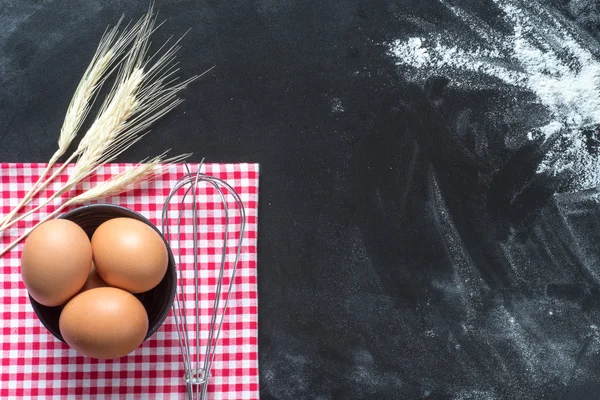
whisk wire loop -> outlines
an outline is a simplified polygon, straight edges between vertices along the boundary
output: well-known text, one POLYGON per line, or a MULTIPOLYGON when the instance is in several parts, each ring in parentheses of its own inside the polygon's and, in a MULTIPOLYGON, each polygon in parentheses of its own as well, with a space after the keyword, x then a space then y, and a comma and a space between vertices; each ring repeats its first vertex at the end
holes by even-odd
POLYGON ((162 230, 167 241, 174 251, 178 252, 179 279, 178 290, 172 309, 184 365, 184 378, 188 400, 206 400, 209 381, 219 339, 234 283, 241 252, 246 225, 246 213, 242 199, 230 184, 213 176, 209 176, 201 172, 203 162, 201 162, 196 172, 191 171, 185 163, 186 172, 176 183, 165 200, 162 211, 162 230), (208 337, 203 353, 201 349, 201 324, 200 317, 201 299, 198 224, 199 226, 198 193, 200 183, 206 183, 213 187, 218 194, 223 207, 224 218, 223 243, 214 299, 208 330, 208 337), (191 208, 193 260, 193 284, 194 292, 193 301, 194 307, 191 317, 186 306, 186 280, 184 275, 185 263, 182 253, 183 246, 182 217, 186 213, 185 205, 191 191, 191 208), (235 258, 228 274, 229 282, 224 288, 230 230, 230 212, 227 199, 227 193, 233 198, 240 217, 239 239, 237 243, 235 258), (185 188, 177 209, 177 230, 174 234, 177 238, 175 247, 172 240, 173 233, 169 221, 169 207, 179 191, 185 188), (224 305, 220 300, 224 296, 224 305), (192 340, 190 334, 194 335, 192 340))

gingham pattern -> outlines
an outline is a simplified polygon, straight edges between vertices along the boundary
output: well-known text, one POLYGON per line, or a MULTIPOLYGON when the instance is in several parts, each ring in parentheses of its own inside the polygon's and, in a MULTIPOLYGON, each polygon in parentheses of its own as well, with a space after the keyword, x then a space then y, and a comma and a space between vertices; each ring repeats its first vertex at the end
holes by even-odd
MULTIPOLYGON (((2 363, 0 373, 0 398, 37 398, 70 399, 95 398, 138 399, 142 398, 175 399, 184 398, 183 367, 176 327, 172 312, 159 330, 133 353, 119 360, 101 361, 81 356, 56 339, 42 326, 32 309, 20 276, 19 264, 22 243, 0 259, 2 311, 0 338, 2 349, 2 363)), ((243 200, 247 215, 247 223, 241 257, 213 368, 209 394, 210 399, 259 399, 258 389, 257 244, 258 164, 204 164, 203 172, 224 180, 233 186, 243 200)), ((201 306, 205 316, 213 301, 224 222, 220 199, 214 190, 204 185, 199 197, 201 219, 199 248, 201 267, 201 306)), ((184 172, 183 165, 173 165, 156 179, 126 193, 96 202, 117 204, 140 212, 160 228, 162 204, 175 182, 184 172)), ((0 164, 0 214, 4 215, 24 196, 25 192, 36 180, 46 164, 0 164)), ((63 202, 64 197, 2 234, 1 241, 5 246, 63 202)), ((71 196, 124 170, 131 164, 111 164, 100 168, 94 175, 67 195, 71 196)), ((184 218, 184 268, 190 269, 191 219, 184 218)), ((49 188, 41 192, 39 199, 45 199, 66 180, 71 170, 70 165, 49 188)), ((191 276, 187 270, 185 291, 190 309, 193 292, 191 276)), ((230 230, 238 232, 240 222, 238 217, 230 219, 230 230)), ((202 321, 202 338, 206 338, 206 316, 202 321)))

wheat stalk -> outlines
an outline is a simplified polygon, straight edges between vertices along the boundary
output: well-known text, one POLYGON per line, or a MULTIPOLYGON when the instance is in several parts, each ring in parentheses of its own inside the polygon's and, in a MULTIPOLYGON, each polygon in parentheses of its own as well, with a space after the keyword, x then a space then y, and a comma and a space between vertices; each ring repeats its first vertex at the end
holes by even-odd
MULTIPOLYGON (((177 41, 153 63, 151 63, 158 53, 147 59, 149 38, 154 29, 155 21, 152 17, 151 9, 140 22, 136 37, 110 93, 102 105, 96 119, 83 138, 74 153, 78 158, 67 182, 44 202, 18 218, 0 227, 1 232, 42 208, 58 197, 67 192, 96 170, 98 166, 111 161, 138 141, 145 135, 144 131, 153 123, 179 105, 183 101, 176 95, 191 82, 200 76, 196 76, 179 83, 174 75, 177 71, 175 60, 175 54, 180 48, 177 41)), ((168 41, 159 51, 167 45, 168 41)))
POLYGON ((140 21, 128 30, 126 26, 121 36, 117 31, 122 21, 122 17, 115 26, 103 34, 93 57, 77 87, 68 107, 58 140, 58 148, 49 161, 48 164, 35 183, 17 205, 2 220, 0 227, 5 226, 27 202, 48 185, 64 168, 73 158, 73 156, 57 171, 45 181, 43 180, 57 161, 64 155, 80 129, 93 103, 93 97, 102 86, 105 80, 110 74, 109 70, 116 62, 127 47, 135 37, 141 26, 140 21))
POLYGON ((71 205, 91 201, 115 195, 130 189, 132 185, 136 186, 143 181, 152 180, 158 173, 162 172, 168 168, 170 164, 181 162, 192 154, 182 154, 168 159, 164 159, 165 153, 147 162, 144 160, 137 166, 131 169, 125 171, 99 184, 70 200, 64 204, 71 205))
POLYGON ((11 243, 0 252, 0 258, 24 239, 28 237, 34 229, 57 215, 67 207, 113 196, 130 190, 144 181, 152 180, 157 174, 164 171, 170 164, 182 161, 192 154, 185 154, 166 159, 164 157, 166 153, 162 154, 147 162, 143 161, 134 167, 114 176, 107 180, 98 184, 81 194, 68 200, 17 239, 11 243))

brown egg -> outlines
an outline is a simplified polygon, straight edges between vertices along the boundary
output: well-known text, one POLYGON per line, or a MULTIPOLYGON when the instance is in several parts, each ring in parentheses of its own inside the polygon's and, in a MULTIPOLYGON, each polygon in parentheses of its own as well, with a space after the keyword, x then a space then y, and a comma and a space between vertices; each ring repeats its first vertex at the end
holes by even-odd
POLYGON ((109 285, 101 278, 97 272, 97 271, 93 262, 92 261, 92 266, 89 273, 88 277, 84 285, 80 291, 81 292, 95 288, 100 287, 105 287, 109 285))
POLYGON ((168 253, 163 239, 153 228, 142 222, 131 218, 115 218, 105 222, 98 227, 92 237, 92 246, 96 268, 101 278, 109 285, 123 289, 133 293, 139 293, 147 291, 158 285, 166 273, 168 262, 168 253))
POLYGON ((67 303, 61 313, 59 320, 59 328, 63 338, 69 346, 84 355, 99 359, 113 359, 125 356, 138 348, 143 341, 148 331, 148 317, 145 309, 141 302, 132 294, 121 289, 109 287, 101 287, 88 290, 77 295, 67 303))
POLYGON ((30 234, 24 246, 21 259, 21 272, 24 283, 30 295, 39 303, 46 306, 56 306, 64 304, 80 290, 88 277, 92 262, 92 249, 90 241, 83 229, 73 222, 65 219, 54 219, 41 224, 30 234))

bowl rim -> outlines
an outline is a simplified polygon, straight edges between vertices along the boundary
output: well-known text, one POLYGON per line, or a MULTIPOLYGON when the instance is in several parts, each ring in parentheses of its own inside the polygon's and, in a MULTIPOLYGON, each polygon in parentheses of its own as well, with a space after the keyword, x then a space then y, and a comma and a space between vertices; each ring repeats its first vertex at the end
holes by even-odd
MULTIPOLYGON (((108 203, 95 203, 77 207, 58 216, 54 219, 67 219, 79 213, 90 209, 101 208, 112 208, 129 215, 133 218, 145 223, 157 232, 165 244, 168 254, 169 264, 174 265, 171 272, 174 283, 170 289, 169 294, 170 298, 168 302, 170 305, 167 312, 163 312, 161 316, 157 321, 154 326, 149 326, 144 341, 148 339, 158 331, 170 313, 174 302, 177 291, 178 278, 176 261, 169 244, 163 234, 156 225, 152 223, 149 219, 140 213, 129 208, 120 205, 108 203)), ((55 333, 40 316, 37 305, 40 304, 28 293, 29 300, 38 319, 47 330, 61 342, 66 343, 60 332, 55 333)), ((56 306, 63 307, 64 305, 56 306)))

